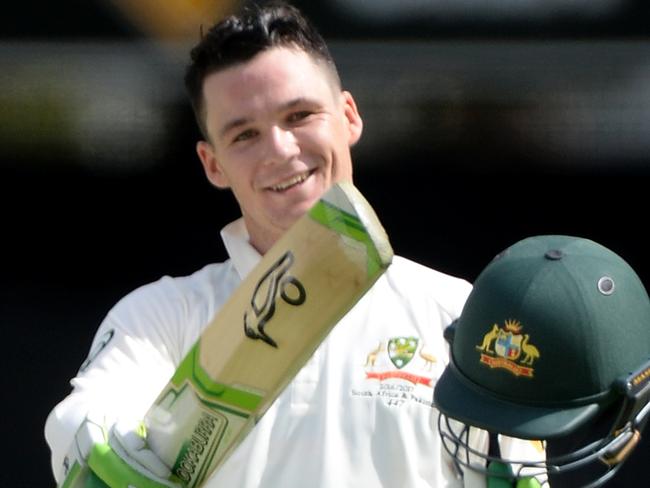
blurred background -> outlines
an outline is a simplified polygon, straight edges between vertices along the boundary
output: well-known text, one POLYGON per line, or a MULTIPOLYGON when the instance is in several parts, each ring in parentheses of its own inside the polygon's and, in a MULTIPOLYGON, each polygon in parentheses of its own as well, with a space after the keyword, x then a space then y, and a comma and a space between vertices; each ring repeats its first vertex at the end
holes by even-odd
MULTIPOLYGON (((355 148, 356 184, 373 204, 389 233, 396 252, 453 275, 472 280, 495 254, 517 240, 533 234, 560 233, 593 238, 626 258, 650 288, 647 192, 650 173, 650 3, 638 0, 307 0, 293 2, 311 17, 331 44, 345 87, 354 93, 366 125, 363 139, 355 148)), ((67 392, 67 383, 85 358, 94 332, 109 308, 129 290, 163 276, 188 274, 208 263, 225 259, 218 230, 239 213, 230 195, 209 187, 193 149, 199 136, 181 82, 190 47, 198 40, 199 31, 238 5, 236 0, 68 0, 64 2, 24 0, 6 4, 0 19, 0 200, 3 215, 0 302, 2 329, 6 335, 3 369, 8 385, 0 428, 11 454, 9 467, 0 474, 4 486, 22 487, 53 486, 42 429, 47 413, 67 392)), ((649 478, 641 464, 650 454, 649 442, 645 439, 610 486, 640 486, 649 478)))

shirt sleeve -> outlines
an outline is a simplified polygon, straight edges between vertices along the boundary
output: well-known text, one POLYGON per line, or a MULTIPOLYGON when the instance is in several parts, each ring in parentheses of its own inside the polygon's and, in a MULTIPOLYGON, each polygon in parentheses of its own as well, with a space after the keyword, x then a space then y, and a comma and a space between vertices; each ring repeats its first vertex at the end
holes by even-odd
POLYGON ((104 418, 107 428, 119 419, 142 419, 147 410, 172 375, 184 352, 178 347, 185 343, 179 325, 186 321, 186 308, 179 293, 175 292, 171 278, 164 278, 158 282, 139 288, 121 300, 108 314, 100 326, 93 341, 88 359, 82 364, 78 373, 71 381, 72 391, 50 413, 45 424, 45 436, 52 453, 51 461, 55 479, 59 482, 63 472, 63 460, 71 445, 78 428, 89 414, 96 418, 104 418))

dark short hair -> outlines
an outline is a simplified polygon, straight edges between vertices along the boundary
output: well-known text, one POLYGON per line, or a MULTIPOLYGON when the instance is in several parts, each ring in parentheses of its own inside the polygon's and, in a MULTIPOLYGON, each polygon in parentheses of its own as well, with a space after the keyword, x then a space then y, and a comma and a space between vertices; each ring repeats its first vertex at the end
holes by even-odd
POLYGON ((206 77, 215 72, 249 60, 261 52, 274 47, 292 47, 302 50, 316 59, 324 62, 331 72, 335 83, 341 85, 334 61, 324 40, 315 27, 297 8, 281 1, 275 1, 261 5, 251 4, 243 7, 241 11, 222 20, 209 29, 201 38, 199 42, 191 51, 191 62, 185 74, 185 83, 198 125, 206 138, 208 137, 204 110, 203 83, 206 77))

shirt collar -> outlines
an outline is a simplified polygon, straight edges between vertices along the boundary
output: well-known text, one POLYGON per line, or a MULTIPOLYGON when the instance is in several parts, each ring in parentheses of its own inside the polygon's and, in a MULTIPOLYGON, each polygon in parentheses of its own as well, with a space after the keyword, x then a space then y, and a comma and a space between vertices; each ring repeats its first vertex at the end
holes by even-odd
POLYGON ((237 272, 242 280, 248 275, 261 259, 261 255, 249 242, 249 235, 242 217, 224 227, 221 231, 221 236, 227 252, 231 259, 237 272))

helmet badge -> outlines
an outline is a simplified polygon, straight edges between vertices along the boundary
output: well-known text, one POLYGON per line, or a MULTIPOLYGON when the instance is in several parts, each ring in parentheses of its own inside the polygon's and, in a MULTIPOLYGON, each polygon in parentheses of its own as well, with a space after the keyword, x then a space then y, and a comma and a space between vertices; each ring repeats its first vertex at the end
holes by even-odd
POLYGON ((496 322, 492 327, 483 337, 482 344, 475 346, 480 353, 480 362, 493 369, 497 368, 504 369, 517 376, 532 378, 534 372, 533 363, 540 358, 540 353, 537 347, 530 343, 530 335, 522 332, 523 326, 518 320, 506 319, 502 328, 496 322))

